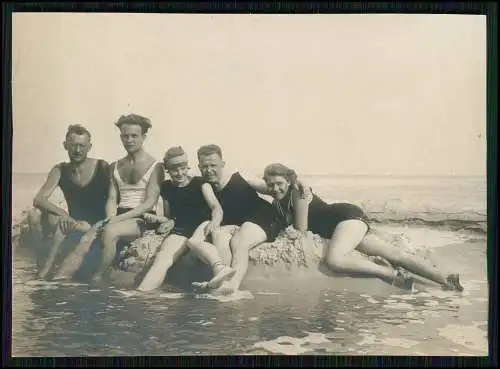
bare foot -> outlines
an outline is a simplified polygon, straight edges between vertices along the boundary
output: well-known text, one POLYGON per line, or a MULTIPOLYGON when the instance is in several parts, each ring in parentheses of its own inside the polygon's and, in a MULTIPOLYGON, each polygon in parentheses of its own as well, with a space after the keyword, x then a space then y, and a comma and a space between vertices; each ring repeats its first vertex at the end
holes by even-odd
POLYGON ((55 281, 60 280, 70 280, 71 278, 71 276, 61 275, 56 275, 51 279, 55 281))
POLYGON ((228 280, 229 279, 235 274, 236 271, 237 270, 226 266, 216 275, 208 282, 207 287, 213 289, 220 287, 223 282, 228 280))
POLYGON ((412 291, 413 289, 414 279, 408 273, 403 270, 399 269, 396 269, 396 274, 393 280, 393 285, 397 287, 405 290, 412 291))
POLYGON ((214 293, 219 294, 225 295, 229 295, 233 294, 238 290, 238 286, 232 281, 224 281, 218 289, 214 290, 214 293))
POLYGON ((44 269, 38 273, 37 276, 38 279, 45 280, 49 270, 45 269, 44 269))
POLYGON ((210 282, 205 281, 203 282, 192 282, 192 286, 198 289, 208 289, 208 283, 210 282))
POLYGON ((463 291, 463 288, 460 283, 458 274, 451 274, 447 276, 447 283, 441 287, 444 290, 453 290, 461 292, 463 291))
POLYGON ((90 282, 93 284, 100 284, 102 280, 102 276, 100 275, 95 275, 91 278, 90 282))

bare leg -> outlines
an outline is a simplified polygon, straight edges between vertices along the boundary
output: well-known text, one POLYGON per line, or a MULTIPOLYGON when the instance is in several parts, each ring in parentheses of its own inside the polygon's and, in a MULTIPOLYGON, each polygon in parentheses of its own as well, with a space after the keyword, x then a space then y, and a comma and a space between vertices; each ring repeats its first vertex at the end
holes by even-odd
POLYGON ((233 236, 233 234, 238 227, 230 225, 228 226, 223 226, 220 228, 220 232, 216 235, 212 241, 223 261, 226 265, 230 265, 232 260, 232 255, 230 247, 230 241, 233 236))
POLYGON ((147 292, 159 288, 163 282, 170 267, 184 254, 187 249, 187 238, 182 236, 173 234, 166 237, 156 255, 152 265, 136 290, 147 292))
POLYGON ((373 275, 386 280, 393 281, 395 277, 395 272, 391 267, 380 265, 361 255, 353 253, 353 250, 357 248, 362 239, 364 238, 368 228, 366 224, 362 221, 353 219, 340 222, 335 229, 331 238, 326 258, 327 265, 334 270, 344 272, 351 272, 363 274, 373 275))
POLYGON ((249 251, 253 248, 267 240, 267 235, 261 227, 251 222, 244 222, 231 239, 230 244, 233 257, 231 265, 236 271, 233 277, 228 281, 224 282, 220 288, 223 293, 228 294, 236 292, 239 288, 248 269, 248 265, 249 251))
POLYGON ((30 229, 30 232, 35 233, 35 232, 41 235, 43 231, 42 228, 42 213, 39 209, 35 208, 33 208, 28 214, 27 218, 30 229))
POLYGON ((368 233, 361 242, 358 248, 360 251, 368 255, 379 256, 383 257, 395 265, 401 266, 411 272, 431 280, 439 284, 447 284, 446 276, 443 274, 442 269, 433 264, 430 260, 425 259, 419 255, 415 255, 405 250, 403 250, 388 243, 379 237, 372 233, 368 233))
POLYGON ((83 228, 79 228, 79 231, 86 232, 81 239, 79 243, 63 262, 53 279, 55 280, 60 279, 70 279, 73 275, 80 267, 83 262, 85 256, 88 252, 92 244, 97 236, 99 230, 97 227, 93 227, 89 229, 83 228))
POLYGON ((30 247, 34 249, 39 270, 41 270, 45 256, 46 240, 44 236, 48 234, 52 235, 57 228, 59 220, 59 216, 43 212, 37 208, 33 208, 28 214, 29 234, 28 242, 30 247))
POLYGON ((59 250, 62 243, 63 243, 67 236, 61 229, 60 226, 58 226, 52 237, 52 241, 47 259, 45 261, 43 268, 39 271, 38 276, 39 278, 44 279, 49 272, 54 262, 56 256, 59 250))
POLYGON ((132 241, 142 236, 140 224, 141 220, 137 219, 132 219, 104 226, 101 236, 101 261, 97 271, 91 279, 95 282, 99 282, 104 274, 111 264, 116 255, 116 248, 118 240, 124 238, 131 242, 132 241))
POLYGON ((190 249, 196 251, 200 258, 212 268, 213 274, 213 278, 207 282, 194 282, 193 285, 199 287, 218 288, 223 281, 235 274, 234 269, 228 267, 222 260, 216 247, 212 244, 205 241, 204 229, 209 222, 207 221, 201 224, 195 231, 192 237, 188 241, 188 245, 190 249))

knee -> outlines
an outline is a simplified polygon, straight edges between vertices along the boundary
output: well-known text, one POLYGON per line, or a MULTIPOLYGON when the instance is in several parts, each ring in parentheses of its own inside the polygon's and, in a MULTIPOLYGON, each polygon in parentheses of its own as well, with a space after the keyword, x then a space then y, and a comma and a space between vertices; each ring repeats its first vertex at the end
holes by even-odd
POLYGON ((196 247, 199 246, 202 242, 202 240, 200 238, 196 237, 192 237, 188 239, 187 238, 186 245, 190 248, 196 247))
POLYGON ((347 255, 343 254, 344 253, 337 252, 333 250, 327 254, 326 261, 329 266, 333 269, 337 270, 341 270, 343 269, 345 264, 346 264, 347 255))
POLYGON ((104 246, 106 242, 114 241, 118 240, 119 236, 119 235, 116 229, 113 225, 108 225, 103 228, 101 235, 101 245, 104 246))
POLYGON ((229 243, 230 249, 233 254, 236 253, 247 251, 248 247, 246 245, 243 241, 242 238, 237 235, 236 235, 232 237, 229 243))

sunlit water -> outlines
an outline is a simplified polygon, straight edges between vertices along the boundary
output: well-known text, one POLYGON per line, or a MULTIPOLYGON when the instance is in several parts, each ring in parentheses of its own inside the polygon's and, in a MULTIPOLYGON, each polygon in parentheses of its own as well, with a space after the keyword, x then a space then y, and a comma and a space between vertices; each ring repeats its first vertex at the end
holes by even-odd
MULTIPOLYGON (((32 280, 37 269, 34 260, 26 250, 15 250, 13 269, 12 352, 13 356, 207 355, 274 354, 364 355, 487 355, 488 286, 486 275, 486 241, 484 235, 417 227, 404 228, 386 224, 386 230, 395 233, 405 232, 413 242, 424 243, 435 251, 433 257, 460 273, 465 292, 461 293, 440 291, 439 287, 428 286, 412 293, 405 293, 378 282, 383 288, 373 289, 365 278, 355 282, 367 284, 351 291, 341 287, 342 280, 325 277, 312 281, 277 282, 245 288, 239 299, 221 301, 182 291, 169 292, 165 290, 149 295, 128 295, 117 289, 73 283, 52 283, 32 280)), ((25 183, 23 190, 32 196, 33 188, 25 183)), ((26 201, 21 194, 17 203, 26 201)))

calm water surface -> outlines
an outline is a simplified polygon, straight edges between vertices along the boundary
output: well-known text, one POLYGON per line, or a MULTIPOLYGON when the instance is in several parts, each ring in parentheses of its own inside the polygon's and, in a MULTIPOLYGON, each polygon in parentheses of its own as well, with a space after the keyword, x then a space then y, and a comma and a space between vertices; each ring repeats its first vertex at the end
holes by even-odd
POLYGON ((14 356, 145 355, 217 355, 240 354, 358 354, 487 355, 487 285, 484 273, 484 243, 470 243, 452 246, 461 251, 461 257, 455 260, 460 266, 465 292, 461 294, 431 288, 427 292, 403 293, 387 287, 382 294, 370 293, 369 289, 363 294, 332 287, 335 280, 321 279, 312 287, 310 281, 278 286, 274 283, 272 289, 251 289, 248 298, 223 302, 204 298, 196 295, 160 292, 146 296, 124 296, 117 289, 74 284, 57 284, 32 280, 35 265, 20 250, 14 262, 12 343, 14 356))

